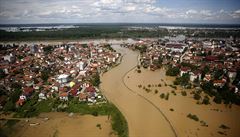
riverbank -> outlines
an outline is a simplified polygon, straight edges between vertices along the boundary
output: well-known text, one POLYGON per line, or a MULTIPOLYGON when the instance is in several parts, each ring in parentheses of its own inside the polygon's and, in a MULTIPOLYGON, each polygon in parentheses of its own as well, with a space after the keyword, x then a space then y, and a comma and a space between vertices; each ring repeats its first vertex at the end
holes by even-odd
POLYGON ((194 90, 190 89, 183 89, 178 85, 176 90, 168 85, 173 85, 174 77, 169 77, 165 75, 165 70, 163 69, 154 71, 150 71, 142 68, 140 74, 134 69, 126 74, 124 78, 124 82, 132 91, 148 100, 160 109, 172 125, 176 131, 179 136, 220 136, 225 133, 227 136, 238 137, 240 129, 239 126, 240 121, 238 117, 240 114, 240 107, 232 104, 231 108, 223 104, 215 104, 212 100, 214 99, 210 98, 211 105, 206 105, 202 104, 202 105, 197 104, 197 101, 193 99, 193 95, 189 94, 194 90), (187 117, 188 114, 193 114, 198 117, 198 121, 193 120, 187 117), (160 96, 163 92, 165 95, 169 94, 168 99, 161 99, 160 96), (222 129, 220 125, 225 125, 231 129, 222 129), (182 95, 181 91, 186 91, 187 95, 185 96, 182 95), (177 94, 175 95, 171 92, 173 91, 177 94))

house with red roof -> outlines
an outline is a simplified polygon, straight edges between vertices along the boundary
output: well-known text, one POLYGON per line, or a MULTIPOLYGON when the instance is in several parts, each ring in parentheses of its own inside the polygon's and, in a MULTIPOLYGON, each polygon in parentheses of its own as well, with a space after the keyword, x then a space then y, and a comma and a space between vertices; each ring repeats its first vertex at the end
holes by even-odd
POLYGON ((34 90, 34 88, 30 87, 24 87, 23 90, 23 95, 27 97, 30 97, 32 94, 34 90))
POLYGON ((205 76, 203 80, 209 82, 211 79, 211 74, 205 74, 205 76))
POLYGON ((19 98, 19 99, 16 103, 17 108, 18 106, 22 106, 26 100, 26 96, 25 95, 21 95, 19 98))
POLYGON ((88 99, 88 95, 85 93, 81 93, 77 96, 79 97, 79 101, 87 101, 88 99))
POLYGON ((192 70, 188 67, 181 67, 180 72, 180 76, 183 76, 183 74, 186 74, 190 72, 192 70))
POLYGON ((59 99, 63 101, 68 101, 68 93, 67 92, 63 92, 59 94, 59 99))
POLYGON ((197 79, 198 80, 200 81, 201 79, 201 72, 199 71, 193 71, 195 72, 190 72, 190 81, 192 81, 192 82, 197 79))
POLYGON ((225 85, 226 81, 222 79, 223 80, 215 80, 213 81, 213 85, 216 87, 220 87, 221 88, 225 85))

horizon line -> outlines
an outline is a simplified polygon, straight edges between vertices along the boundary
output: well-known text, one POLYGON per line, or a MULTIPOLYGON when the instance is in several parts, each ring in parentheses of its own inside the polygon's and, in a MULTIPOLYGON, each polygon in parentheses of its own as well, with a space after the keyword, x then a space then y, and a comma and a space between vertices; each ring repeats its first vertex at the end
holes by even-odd
POLYGON ((169 25, 173 24, 177 24, 181 25, 181 24, 185 25, 183 24, 199 25, 240 25, 240 23, 172 23, 168 22, 170 23, 164 22, 88 22, 84 23, 86 22, 74 23, 59 23, 55 22, 57 23, 0 23, 0 25, 32 25, 47 24, 171 24, 169 25))

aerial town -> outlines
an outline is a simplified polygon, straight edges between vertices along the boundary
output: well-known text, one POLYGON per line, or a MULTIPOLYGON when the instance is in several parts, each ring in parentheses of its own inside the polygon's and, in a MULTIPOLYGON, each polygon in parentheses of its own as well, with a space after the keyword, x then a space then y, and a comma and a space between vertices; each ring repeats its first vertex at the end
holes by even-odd
POLYGON ((0 0, 0 137, 239 137, 240 132, 240 0, 234 0, 86 0, 0 0))
MULTIPOLYGON (((239 79, 240 61, 240 54, 239 50, 235 45, 239 45, 239 41, 232 39, 224 40, 226 39, 204 39, 200 40, 192 39, 186 39, 184 35, 180 35, 175 37, 166 37, 161 39, 155 40, 141 40, 134 44, 122 44, 121 46, 129 48, 134 50, 138 50, 142 53, 139 58, 140 65, 144 68, 154 71, 164 66, 167 70, 166 75, 179 77, 174 81, 174 85, 180 85, 186 88, 193 88, 191 87, 199 88, 203 88, 204 90, 216 92, 220 90, 224 90, 227 91, 238 98, 239 94, 240 83, 239 79)), ((233 103, 240 104, 239 99, 228 100, 227 103, 231 102, 233 103)), ((229 98, 225 96, 226 97, 218 97, 221 98, 229 98)))
MULTIPOLYGON (((14 105, 20 107, 30 100, 35 99, 33 96, 38 96, 38 101, 45 100, 51 98, 58 98, 62 101, 68 101, 69 96, 76 98, 80 101, 91 103, 104 103, 106 100, 99 91, 98 85, 100 84, 99 74, 105 72, 119 62, 120 54, 115 52, 110 46, 109 44, 105 44, 95 45, 91 43, 87 44, 69 43, 70 44, 58 45, 41 45, 43 44, 35 45, 1 45, 1 66, 0 64, 1 72, 1 94, 2 94, 0 102, 2 110, 5 103, 13 103, 12 101, 8 101, 15 89, 21 90, 23 93, 19 92, 18 99, 14 105)), ((9 110, 13 109, 13 104, 7 104, 9 110)))

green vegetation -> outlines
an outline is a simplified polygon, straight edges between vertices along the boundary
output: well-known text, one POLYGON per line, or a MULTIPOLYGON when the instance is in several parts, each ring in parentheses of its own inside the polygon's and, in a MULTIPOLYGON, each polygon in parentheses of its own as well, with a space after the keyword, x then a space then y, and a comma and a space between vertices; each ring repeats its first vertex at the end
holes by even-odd
POLYGON ((184 74, 180 77, 177 77, 175 81, 174 80, 174 85, 176 85, 187 86, 189 83, 190 75, 188 74, 184 74))
POLYGON ((107 49, 111 51, 115 51, 111 46, 110 44, 106 44, 103 46, 107 48, 107 49))
POLYGON ((182 96, 187 96, 187 92, 185 91, 181 91, 182 96))
POLYGON ((53 50, 54 49, 53 46, 44 46, 43 49, 44 53, 47 54, 51 53, 53 50))
POLYGON ((37 94, 34 94, 32 98, 32 99, 27 100, 25 104, 22 106, 16 109, 16 113, 15 113, 14 117, 32 117, 37 116, 42 112, 51 112, 54 107, 54 103, 58 103, 54 100, 43 100, 45 101, 38 102, 38 98, 37 94))
POLYGON ((186 116, 189 118, 196 121, 199 121, 199 118, 195 115, 190 113, 186 116))
POLYGON ((13 127, 16 123, 20 121, 21 120, 17 120, 13 119, 11 120, 7 120, 7 121, 4 126, 7 126, 5 127, 9 128, 13 127))
POLYGON ((95 116, 102 115, 106 115, 111 116, 112 122, 112 126, 113 130, 117 132, 120 137, 127 137, 128 135, 128 128, 127 123, 125 119, 121 113, 113 104, 109 103, 104 104, 100 105, 94 105, 90 106, 85 104, 86 103, 82 103, 75 101, 70 101, 66 110, 68 112, 78 113, 83 114, 91 114, 95 116))
POLYGON ((205 121, 201 120, 201 122, 200 120, 201 126, 208 127, 208 125, 205 121))
POLYGON ((198 67, 193 64, 187 63, 182 62, 181 65, 183 67, 188 67, 193 71, 197 69, 198 67))
POLYGON ((222 123, 219 127, 220 128, 225 129, 229 129, 231 128, 223 124, 222 123))
POLYGON ((101 124, 98 124, 95 126, 101 130, 102 128, 101 129, 101 124))
POLYGON ((145 88, 145 90, 147 93, 151 92, 151 89, 147 88, 145 88))
POLYGON ((169 93, 167 93, 166 97, 165 95, 165 100, 168 100, 169 98, 169 93))
POLYGON ((14 83, 10 86, 14 89, 13 90, 10 95, 8 100, 4 106, 3 110, 6 112, 11 111, 15 111, 16 107, 15 109, 15 104, 19 98, 19 96, 20 96, 22 92, 21 87, 18 83, 14 83))
POLYGON ((139 69, 136 71, 139 73, 141 73, 141 70, 139 69))
POLYGON ((216 104, 221 104, 222 102, 222 100, 221 96, 217 95, 216 95, 213 100, 216 104))
POLYGON ((168 100, 169 98, 169 93, 166 94, 166 96, 163 92, 162 94, 161 92, 160 97, 162 99, 168 100))
POLYGON ((227 84, 221 88, 216 88, 213 86, 213 82, 211 81, 207 82, 203 82, 201 85, 202 88, 205 93, 212 97, 213 95, 214 97, 213 101, 218 104, 221 104, 223 102, 225 104, 231 104, 233 103, 239 105, 240 103, 240 96, 236 95, 234 92, 230 91, 228 86, 227 84))
POLYGON ((149 89, 151 86, 151 84, 148 84, 149 89))
POLYGON ((171 111, 174 111, 174 109, 172 108, 168 109, 171 111))
POLYGON ((120 111, 113 105, 111 105, 112 107, 111 111, 112 110, 111 116, 112 120, 112 126, 113 130, 117 132, 119 136, 120 137, 128 137, 128 128, 126 119, 124 117, 120 111))
POLYGON ((0 69, 0 79, 4 78, 6 75, 3 69, 0 69))
POLYGON ((141 52, 139 53, 143 53, 146 52, 147 46, 145 45, 142 45, 134 47, 141 52))
POLYGON ((202 97, 198 94, 200 93, 194 93, 194 96, 193 96, 195 100, 198 100, 202 97))
POLYGON ((143 86, 141 84, 137 86, 140 88, 143 86))
POLYGON ((206 95, 202 101, 202 105, 203 104, 207 105, 210 104, 209 97, 207 96, 206 95))
POLYGON ((70 39, 97 38, 109 38, 126 37, 119 33, 121 31, 121 27, 117 26, 90 26, 88 27, 72 28, 60 30, 52 31, 31 32, 10 32, 0 31, 0 40, 8 41, 15 40, 46 40, 65 39, 70 39))
POLYGON ((155 92, 156 95, 158 92, 158 90, 156 88, 154 92, 155 92))
POLYGON ((94 74, 96 75, 93 75, 91 79, 91 84, 92 82, 93 86, 97 86, 98 87, 100 83, 101 83, 99 74, 94 74))
POLYGON ((41 78, 45 83, 47 81, 50 75, 48 74, 50 74, 50 70, 46 69, 45 68, 42 72, 41 70, 41 78))
POLYGON ((215 94, 212 92, 212 91, 214 87, 212 82, 211 81, 209 82, 204 82, 201 84, 201 88, 208 94, 211 96, 215 94))
POLYGON ((214 30, 204 29, 196 33, 194 29, 193 30, 189 29, 185 31, 186 30, 177 29, 170 33, 166 28, 150 30, 148 29, 142 29, 136 30, 130 29, 126 29, 126 26, 132 25, 130 24, 125 25, 119 24, 89 24, 86 26, 87 25, 81 26, 81 25, 77 28, 71 28, 59 30, 53 30, 29 32, 8 32, 1 30, 0 33, 0 39, 1 41, 5 41, 30 40, 44 40, 65 39, 76 39, 97 38, 133 38, 154 37, 161 37, 165 36, 183 34, 187 36, 188 37, 199 37, 214 38, 218 37, 225 38, 223 37, 229 38, 229 36, 239 36, 240 34, 238 30, 214 30), (190 35, 194 33, 194 36, 190 35))
POLYGON ((170 92, 174 95, 176 95, 176 92, 173 90, 170 92))
POLYGON ((226 132, 218 131, 219 134, 223 135, 227 135, 226 132))
POLYGON ((42 112, 51 112, 52 110, 61 111, 72 113, 89 114, 94 115, 92 116, 105 115, 111 116, 113 130, 117 132, 120 137, 127 137, 128 135, 128 128, 127 123, 125 119, 121 113, 113 104, 109 103, 98 105, 88 105, 85 103, 80 102, 76 99, 72 99, 66 103, 61 102, 57 99, 53 100, 44 100, 40 102, 37 101, 37 99, 31 99, 26 102, 22 107, 17 109, 15 116, 16 117, 31 117, 39 115, 42 112), (63 105, 66 104, 67 108, 59 108, 59 105, 63 105))
POLYGON ((177 87, 173 85, 168 85, 174 89, 177 89, 177 87))
POLYGON ((159 95, 161 96, 160 97, 161 99, 165 98, 165 94, 163 93, 159 95))
POLYGON ((169 67, 167 71, 166 70, 166 75, 169 76, 177 76, 179 74, 180 70, 178 67, 169 67))

